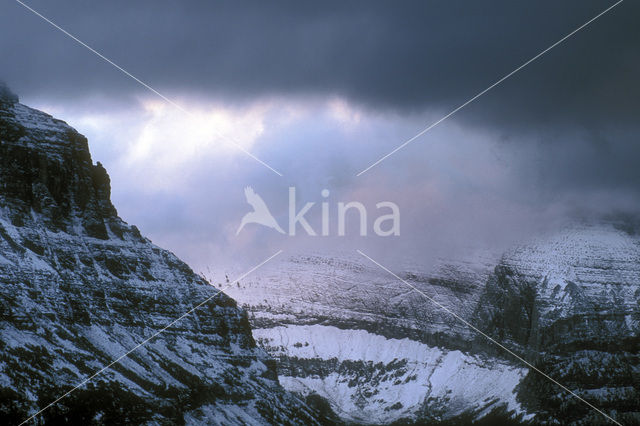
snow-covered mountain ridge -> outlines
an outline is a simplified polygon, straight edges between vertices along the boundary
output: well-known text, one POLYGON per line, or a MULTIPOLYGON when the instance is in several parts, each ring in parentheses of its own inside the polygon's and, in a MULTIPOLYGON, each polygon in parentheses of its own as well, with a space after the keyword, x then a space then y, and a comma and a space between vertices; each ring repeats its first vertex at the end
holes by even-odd
MULTIPOLYGON (((362 423, 465 421, 483 418, 487 421, 554 422, 581 424, 606 423, 606 419, 482 337, 384 271, 356 255, 315 255, 291 256, 286 265, 275 265, 229 291, 231 295, 249 310, 257 342, 279 360, 281 381, 285 387, 302 395, 319 394, 346 420, 362 423), (457 363, 441 362, 456 358, 457 363)), ((640 279, 640 238, 610 223, 575 224, 516 246, 499 257, 481 256, 466 260, 444 261, 427 272, 414 267, 394 271, 412 284, 615 418, 634 425, 640 420, 640 363, 639 359, 640 279)))
MULTIPOLYGON (((172 254, 150 243, 136 228, 121 221, 110 201, 110 179, 101 164, 93 165, 86 139, 64 122, 18 103, 17 97, 0 84, 0 424, 18 424, 218 291, 172 254)), ((246 314, 228 297, 222 293, 205 305, 34 419, 39 424, 291 424, 314 424, 322 419, 315 410, 282 389, 278 382, 274 361, 263 350, 256 347, 246 314)))

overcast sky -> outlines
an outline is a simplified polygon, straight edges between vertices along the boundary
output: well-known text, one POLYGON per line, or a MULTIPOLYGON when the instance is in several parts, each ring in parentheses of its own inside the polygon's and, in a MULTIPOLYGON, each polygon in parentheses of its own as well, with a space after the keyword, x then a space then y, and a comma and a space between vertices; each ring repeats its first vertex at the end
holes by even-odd
MULTIPOLYGON (((229 257, 258 258, 281 248, 299 247, 341 249, 364 247, 380 255, 392 253, 419 259, 454 255, 470 245, 497 248, 570 217, 637 209, 640 192, 640 145, 637 139, 640 107, 640 5, 628 0, 366 174, 356 177, 359 171, 614 3, 610 1, 364 2, 151 2, 32 1, 26 3, 190 112, 181 112, 14 1, 0 4, 1 76, 26 103, 62 118, 88 137, 94 160, 101 161, 112 175, 114 203, 125 220, 136 224, 157 243, 173 250, 199 270, 227 262, 229 257), (296 185, 300 202, 323 202, 320 191, 327 187, 332 210, 338 201, 364 201, 374 222, 376 201, 394 201, 401 207, 401 236, 396 238, 315 239, 286 237, 254 225, 235 236, 240 220, 250 207, 244 202, 243 187, 251 185, 261 194, 283 226, 287 220, 287 187, 296 185), (228 143, 232 139, 284 174, 281 178, 228 143)), ((309 215, 319 225, 319 205, 309 215)))

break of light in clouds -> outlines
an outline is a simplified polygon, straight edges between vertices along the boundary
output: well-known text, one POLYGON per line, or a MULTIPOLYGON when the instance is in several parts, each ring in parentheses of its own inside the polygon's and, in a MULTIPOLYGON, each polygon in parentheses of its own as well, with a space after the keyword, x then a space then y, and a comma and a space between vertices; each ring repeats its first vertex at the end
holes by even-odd
MULTIPOLYGON (((640 181, 637 110, 640 106, 637 3, 627 2, 362 177, 355 174, 611 4, 606 1, 537 2, 526 7, 507 0, 470 4, 420 2, 307 4, 284 2, 238 6, 236 2, 200 3, 149 2, 90 4, 75 1, 52 3, 35 0, 29 4, 190 111, 189 116, 161 100, 18 5, 5 2, 0 6, 0 26, 11 34, 20 34, 20 44, 10 37, 0 40, 5 61, 0 74, 27 103, 63 119, 88 137, 94 160, 103 162, 112 177, 113 200, 124 219, 139 226, 155 242, 176 252, 197 270, 228 261, 250 261, 278 249, 367 247, 368 253, 413 257, 426 264, 437 256, 455 256, 476 246, 498 249, 527 234, 541 232, 570 216, 606 215, 618 211, 638 212, 640 181), (281 224, 287 223, 287 187, 296 185, 300 204, 321 201, 320 190, 330 189, 329 202, 362 200, 374 216, 376 202, 388 199, 401 207, 401 237, 387 240, 287 238, 267 229, 248 227, 237 237, 234 233, 247 209, 243 187, 252 186, 264 198, 281 224), (224 140, 233 140, 284 174, 278 177, 224 140)), ((308 217, 319 228, 319 206, 308 217)))
POLYGON ((406 137, 437 113, 412 115, 382 114, 354 106, 340 97, 305 99, 262 99, 241 106, 182 99, 191 111, 190 115, 145 96, 123 113, 110 109, 85 112, 85 108, 36 105, 72 123, 90 139, 94 160, 105 164, 112 178, 112 197, 123 219, 136 224, 157 244, 170 248, 201 272, 211 265, 223 265, 254 260, 282 247, 291 250, 345 249, 366 246, 368 250, 428 263, 436 257, 460 255, 464 251, 480 247, 496 250, 540 227, 563 208, 553 202, 537 204, 538 193, 520 194, 522 186, 533 185, 522 174, 523 157, 531 153, 500 141, 499 135, 477 128, 460 126, 454 122, 433 131, 428 138, 368 176, 356 177, 354 172, 373 156, 406 137), (336 202, 361 201, 368 207, 370 231, 377 214, 375 203, 390 200, 401 208, 401 237, 385 240, 379 237, 359 238, 357 220, 348 221, 351 230, 345 238, 286 237, 256 225, 248 225, 240 235, 235 234, 242 216, 250 209, 243 196, 243 187, 252 186, 263 197, 280 223, 285 227, 288 219, 287 188, 296 185, 299 207, 309 201, 317 204, 306 217, 317 231, 320 227, 321 189, 330 189, 331 228, 337 227, 336 202), (283 171, 284 177, 274 175, 213 133, 234 139, 283 171))

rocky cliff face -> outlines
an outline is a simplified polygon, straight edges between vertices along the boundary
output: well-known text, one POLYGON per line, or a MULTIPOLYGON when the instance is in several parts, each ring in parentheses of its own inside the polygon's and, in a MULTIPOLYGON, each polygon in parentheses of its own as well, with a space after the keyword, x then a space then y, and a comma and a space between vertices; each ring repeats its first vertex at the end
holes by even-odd
MULTIPOLYGON (((353 422, 387 424, 397 421, 427 423, 466 423, 472 420, 496 423, 608 424, 605 418, 469 329, 423 297, 365 260, 346 254, 338 258, 323 255, 291 257, 286 267, 272 268, 234 288, 230 293, 248 309, 258 343, 279 359, 281 380, 285 387, 300 394, 323 396, 342 418, 353 422)), ((413 268, 395 272, 412 284, 624 424, 640 423, 640 238, 630 227, 603 222, 589 225, 571 225, 561 231, 518 246, 500 256, 474 255, 470 260, 444 261, 429 272, 413 268)))
MULTIPOLYGON (((0 424, 19 423, 213 294, 217 291, 172 254, 150 243, 136 228, 123 222, 110 202, 110 179, 101 164, 93 165, 85 138, 65 123, 21 104, 5 85, 0 88, 0 424)), ((273 359, 255 345, 246 314, 228 296, 220 295, 40 415, 34 422, 102 424, 178 423, 243 424, 314 424, 318 414, 280 387, 273 359)))
MULTIPOLYGON (((612 413, 624 424, 639 424, 640 419, 640 240, 637 235, 613 223, 600 223, 596 225, 574 225, 551 236, 533 241, 506 253, 487 284, 486 290, 478 306, 476 321, 485 331, 516 350, 554 378, 606 412, 612 413)), ((542 419, 548 418, 566 423, 602 424, 603 417, 575 399, 562 394, 559 389, 538 374, 530 372, 519 388, 519 399, 542 419)))

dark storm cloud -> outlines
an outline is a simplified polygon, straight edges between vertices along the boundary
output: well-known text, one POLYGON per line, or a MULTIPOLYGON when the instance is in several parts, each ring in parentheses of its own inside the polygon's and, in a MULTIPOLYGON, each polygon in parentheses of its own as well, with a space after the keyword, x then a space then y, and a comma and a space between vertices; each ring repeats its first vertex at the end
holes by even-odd
MULTIPOLYGON (((507 1, 471 2, 190 2, 166 1, 92 2, 74 1, 52 2, 34 0, 27 3, 158 90, 171 96, 221 96, 233 102, 264 96, 316 96, 339 95, 370 110, 390 114, 448 112, 612 4, 613 0, 521 2, 507 1)), ((454 120, 495 130, 508 142, 537 141, 542 146, 529 161, 524 161, 522 174, 532 173, 539 188, 621 187, 640 190, 640 169, 632 164, 640 156, 637 117, 640 106, 639 3, 628 0, 457 114, 454 120)), ((24 97, 52 98, 59 102, 94 96, 128 104, 130 97, 145 91, 142 87, 13 1, 0 5, 2 76, 24 97)), ((362 168, 389 151, 364 153, 362 168)))
MULTIPOLYGON (((148 1, 88 3, 79 1, 47 2, 34 0, 27 3, 159 90, 251 97, 273 94, 338 94, 373 108, 402 110, 432 108, 446 110, 456 106, 612 4, 608 1, 521 2, 314 2, 168 2, 148 1)), ((461 118, 491 123, 495 122, 541 126, 564 121, 581 122, 629 120, 639 104, 638 3, 627 1, 488 95, 461 118)), ((0 22, 4 77, 23 94, 53 92, 57 95, 80 96, 100 92, 126 94, 141 89, 135 83, 16 3, 9 1, 2 4, 0 22)))

